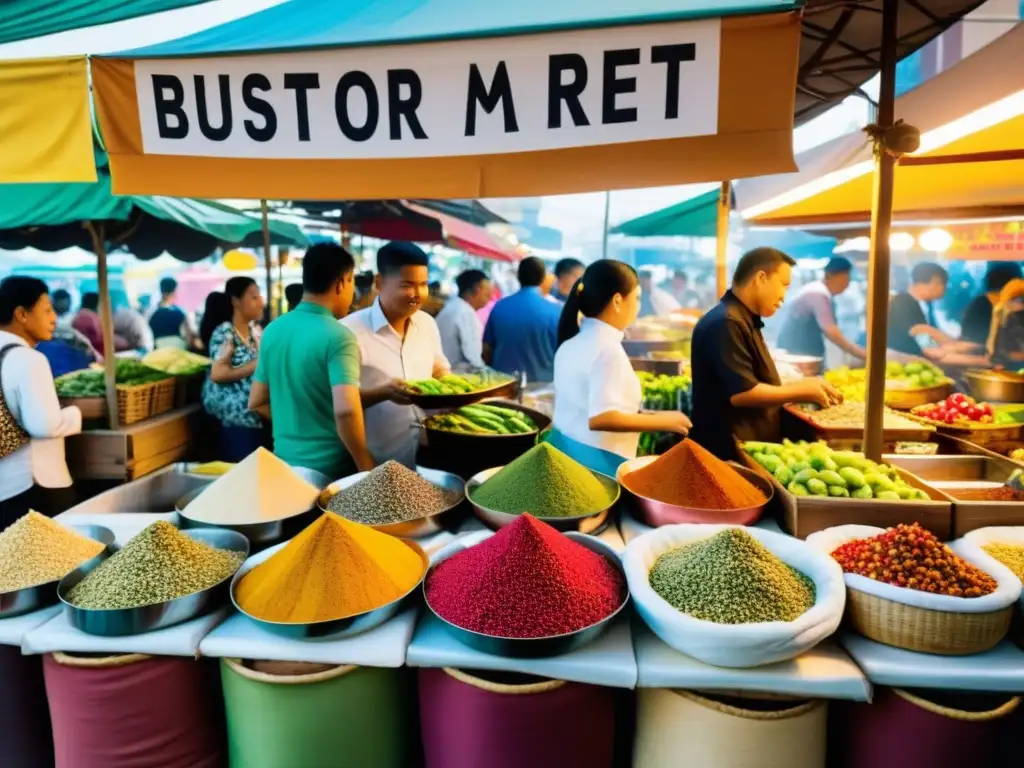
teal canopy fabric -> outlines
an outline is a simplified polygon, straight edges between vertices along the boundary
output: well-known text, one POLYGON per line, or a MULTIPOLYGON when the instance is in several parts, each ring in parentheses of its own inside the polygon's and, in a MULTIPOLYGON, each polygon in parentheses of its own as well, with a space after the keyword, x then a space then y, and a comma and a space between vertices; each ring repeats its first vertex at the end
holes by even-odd
MULTIPOLYGON (((98 145, 95 149, 98 181, 93 183, 33 184, 0 184, 0 248, 14 250, 29 247, 50 251, 76 246, 92 250, 91 238, 82 222, 104 222, 111 249, 124 248, 139 258, 148 259, 167 251, 183 261, 197 261, 210 255, 217 247, 228 245, 258 247, 263 244, 261 220, 218 202, 164 197, 114 197, 105 153, 98 145)), ((269 225, 272 244, 305 247, 310 243, 297 225, 270 218, 269 225)))
POLYGON ((473 0, 291 0, 260 12, 176 40, 116 54, 110 57, 165 57, 270 52, 489 37, 703 18, 788 11, 803 5, 802 0, 596 0, 523 0, 514 3, 473 0))
POLYGON ((716 189, 673 205, 621 223, 610 230, 610 234, 615 234, 638 237, 673 236, 702 237, 715 237, 717 233, 717 208, 720 191, 716 189))
POLYGON ((0 44, 29 39, 75 29, 110 23, 169 10, 201 4, 209 0, 4 0, 0 5, 0 44))

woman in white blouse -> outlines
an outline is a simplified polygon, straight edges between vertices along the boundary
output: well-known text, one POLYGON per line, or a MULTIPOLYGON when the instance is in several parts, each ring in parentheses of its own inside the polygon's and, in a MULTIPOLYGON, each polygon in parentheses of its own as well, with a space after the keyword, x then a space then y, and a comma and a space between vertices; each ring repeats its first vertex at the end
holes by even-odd
POLYGON ((591 469, 613 476, 620 463, 636 456, 640 432, 648 431, 674 432, 685 435, 691 426, 690 420, 679 411, 641 413, 641 385, 621 344, 625 329, 634 323, 639 310, 641 291, 637 273, 627 264, 613 260, 599 260, 590 265, 571 290, 561 315, 559 327, 559 345, 554 361, 555 406, 552 429, 546 436, 547 441, 591 469))
POLYGON ((64 437, 81 431, 81 414, 77 407, 60 408, 48 360, 35 347, 38 343, 50 340, 56 327, 56 318, 45 282, 30 277, 9 277, 0 283, 0 431, 0 530, 4 529, 32 508, 49 516, 63 511, 73 503, 72 480, 65 461, 64 437))

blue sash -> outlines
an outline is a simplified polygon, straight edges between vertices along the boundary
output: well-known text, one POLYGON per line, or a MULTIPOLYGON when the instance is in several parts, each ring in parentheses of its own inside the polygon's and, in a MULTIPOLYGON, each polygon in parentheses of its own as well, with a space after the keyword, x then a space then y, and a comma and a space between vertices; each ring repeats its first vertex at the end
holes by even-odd
POLYGON ((566 454, 575 461, 588 468, 614 479, 619 466, 628 460, 621 455, 585 444, 568 436, 554 428, 550 428, 539 436, 538 442, 546 442, 566 454))

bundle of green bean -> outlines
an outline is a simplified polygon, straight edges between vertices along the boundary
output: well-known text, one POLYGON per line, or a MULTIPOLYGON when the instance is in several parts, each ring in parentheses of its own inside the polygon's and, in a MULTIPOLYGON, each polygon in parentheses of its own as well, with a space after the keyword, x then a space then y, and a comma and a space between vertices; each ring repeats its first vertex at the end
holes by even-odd
POLYGON ((813 606, 816 594, 813 582, 775 556, 759 541, 741 528, 728 528, 709 538, 680 546, 660 555, 649 572, 649 582, 654 591, 680 612, 702 620, 725 624, 738 624, 779 621, 793 621, 813 606))
POLYGON ((424 425, 432 429, 469 434, 488 435, 529 434, 537 431, 538 427, 525 412, 484 403, 463 407, 452 413, 440 414, 429 417, 424 421, 424 425))

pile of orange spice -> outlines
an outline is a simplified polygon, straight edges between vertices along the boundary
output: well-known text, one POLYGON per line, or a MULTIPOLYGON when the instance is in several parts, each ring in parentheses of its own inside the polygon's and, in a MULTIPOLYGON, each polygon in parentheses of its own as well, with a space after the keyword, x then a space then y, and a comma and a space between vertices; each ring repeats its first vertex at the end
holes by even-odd
POLYGON ((651 463, 624 476, 622 481, 624 486, 635 494, 666 503, 688 508, 730 510, 754 507, 766 503, 765 495, 730 466, 690 439, 686 439, 651 463))

